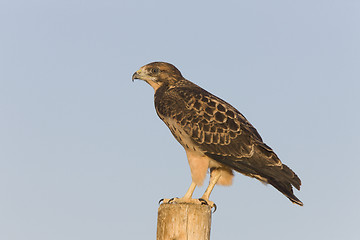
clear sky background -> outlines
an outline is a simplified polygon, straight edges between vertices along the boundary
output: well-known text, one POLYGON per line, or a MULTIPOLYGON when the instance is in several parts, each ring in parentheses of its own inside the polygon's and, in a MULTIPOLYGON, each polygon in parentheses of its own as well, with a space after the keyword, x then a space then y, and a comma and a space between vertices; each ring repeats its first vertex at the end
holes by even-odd
MULTIPOLYGON (((359 239, 360 207, 359 155, 360 141, 360 2, 355 0, 291 1, 286 0, 218 1, 154 1, 0 0, 0 240, 155 239, 158 200, 165 197, 183 196, 191 182, 190 171, 184 151, 157 116, 153 104, 153 89, 142 81, 131 82, 131 75, 143 65, 153 61, 167 61, 176 65, 185 77, 232 104, 256 127, 266 143, 274 149, 281 159, 299 175, 303 183, 301 191, 294 192, 304 203, 304 207, 296 206, 271 186, 265 186, 256 180, 237 174, 232 187, 216 187, 211 198, 219 207, 212 220, 211 239, 348 239, 359 239)), ((195 197, 200 197, 206 188, 202 187, 195 192, 195 197)))

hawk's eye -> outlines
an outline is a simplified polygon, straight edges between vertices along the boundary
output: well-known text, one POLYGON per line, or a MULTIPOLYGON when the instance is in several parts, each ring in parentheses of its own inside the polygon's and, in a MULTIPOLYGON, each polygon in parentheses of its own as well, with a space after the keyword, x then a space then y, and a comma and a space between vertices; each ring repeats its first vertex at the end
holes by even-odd
POLYGON ((153 68, 149 71, 151 71, 151 73, 156 74, 160 71, 159 70, 158 68, 153 68))

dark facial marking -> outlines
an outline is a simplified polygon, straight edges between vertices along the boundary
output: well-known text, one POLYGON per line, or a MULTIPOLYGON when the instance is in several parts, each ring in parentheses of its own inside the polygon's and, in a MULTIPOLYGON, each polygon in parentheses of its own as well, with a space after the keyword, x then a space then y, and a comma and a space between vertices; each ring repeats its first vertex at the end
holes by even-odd
POLYGON ((154 67, 156 68, 151 68, 150 71, 152 74, 158 74, 160 72, 159 68, 158 68, 154 67))

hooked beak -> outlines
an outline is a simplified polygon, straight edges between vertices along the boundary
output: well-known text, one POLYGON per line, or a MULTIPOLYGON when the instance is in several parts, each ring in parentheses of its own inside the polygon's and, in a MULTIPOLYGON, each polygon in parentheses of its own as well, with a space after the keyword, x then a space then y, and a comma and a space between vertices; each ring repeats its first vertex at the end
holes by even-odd
POLYGON ((154 79, 154 77, 149 76, 146 74, 146 70, 143 70, 141 67, 139 70, 135 72, 132 76, 132 81, 134 82, 135 78, 136 79, 142 80, 146 82, 151 86, 153 87, 155 91, 163 84, 159 83, 158 83, 156 79, 154 79))
POLYGON ((138 79, 139 76, 136 71, 132 76, 132 81, 134 82, 135 79, 138 79))
POLYGON ((132 76, 132 81, 134 81, 136 79, 141 79, 140 72, 140 70, 136 71, 132 76))

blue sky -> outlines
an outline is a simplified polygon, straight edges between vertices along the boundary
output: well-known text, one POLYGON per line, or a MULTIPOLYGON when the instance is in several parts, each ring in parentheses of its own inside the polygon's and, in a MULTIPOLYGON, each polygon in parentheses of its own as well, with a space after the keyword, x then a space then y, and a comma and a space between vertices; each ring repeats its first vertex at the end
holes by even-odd
MULTIPOLYGON (((301 192, 294 192, 304 203, 304 208, 294 205, 271 186, 265 186, 256 180, 237 174, 232 187, 216 187, 211 198, 219 207, 212 220, 211 239, 357 239, 359 235, 360 209, 359 164, 360 127, 359 98, 360 84, 360 1, 267 1, 263 0, 214 2, 210 1, 50 1, 33 1, 1 0, 0 6, 0 239, 18 240, 107 239, 155 239, 158 200, 165 197, 183 196, 192 180, 184 151, 156 115, 153 104, 153 89, 142 82, 131 83, 131 75, 143 65, 153 61, 167 61, 177 66, 185 77, 232 104, 256 127, 266 143, 274 149, 282 161, 293 169, 303 181, 301 192)), ((202 187, 195 192, 195 197, 200 197, 206 188, 202 187)))

